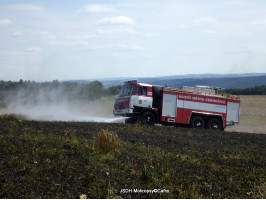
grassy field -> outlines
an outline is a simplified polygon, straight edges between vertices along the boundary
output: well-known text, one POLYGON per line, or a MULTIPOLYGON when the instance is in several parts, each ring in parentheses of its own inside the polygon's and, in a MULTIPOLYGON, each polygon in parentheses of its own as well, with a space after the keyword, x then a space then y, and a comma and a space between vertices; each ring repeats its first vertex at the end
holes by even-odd
POLYGON ((0 198, 266 198, 266 134, 235 133, 204 130, 195 130, 186 128, 155 126, 151 127, 137 125, 98 123, 72 122, 52 122, 22 121, 6 116, 0 118, 0 198), (137 192, 133 189, 147 190, 137 192))

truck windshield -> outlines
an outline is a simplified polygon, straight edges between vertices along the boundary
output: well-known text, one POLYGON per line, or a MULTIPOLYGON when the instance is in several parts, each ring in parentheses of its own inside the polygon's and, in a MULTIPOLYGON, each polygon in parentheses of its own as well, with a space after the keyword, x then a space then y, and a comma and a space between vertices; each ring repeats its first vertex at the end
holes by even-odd
POLYGON ((121 90, 119 94, 119 97, 125 96, 129 96, 134 94, 136 89, 136 85, 134 84, 130 84, 128 85, 124 85, 121 90))

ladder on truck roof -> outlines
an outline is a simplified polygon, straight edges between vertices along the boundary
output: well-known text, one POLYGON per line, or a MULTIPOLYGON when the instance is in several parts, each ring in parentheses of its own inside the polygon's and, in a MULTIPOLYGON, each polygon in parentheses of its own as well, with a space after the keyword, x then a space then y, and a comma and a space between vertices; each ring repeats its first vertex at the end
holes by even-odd
POLYGON ((201 95, 214 96, 223 98, 227 98, 225 96, 218 94, 217 93, 218 90, 223 88, 204 86, 197 86, 193 87, 189 86, 182 86, 178 88, 174 88, 166 87, 164 89, 169 91, 182 92, 191 93, 201 95))
POLYGON ((195 92, 209 94, 217 94, 217 91, 222 88, 220 88, 208 86, 205 86, 195 85, 195 87, 187 86, 183 86, 179 88, 182 89, 183 91, 187 91, 191 92, 189 91, 195 92))
POLYGON ((178 88, 173 88, 167 87, 163 88, 168 91, 181 92, 191 93, 194 94, 210 96, 223 98, 232 99, 240 99, 239 96, 233 95, 224 96, 223 94, 218 94, 217 91, 224 88, 215 87, 205 86, 200 86, 196 85, 195 87, 187 86, 182 86, 178 88))

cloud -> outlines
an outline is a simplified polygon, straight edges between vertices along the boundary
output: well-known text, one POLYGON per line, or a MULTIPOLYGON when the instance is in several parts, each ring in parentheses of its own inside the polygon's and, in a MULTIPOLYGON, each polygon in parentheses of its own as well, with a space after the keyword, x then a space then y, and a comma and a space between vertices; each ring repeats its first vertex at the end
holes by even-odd
POLYGON ((78 13, 84 11, 82 12, 93 13, 98 13, 109 12, 113 12, 117 10, 112 6, 107 4, 89 4, 85 6, 81 9, 77 11, 78 13))
POLYGON ((136 31, 132 29, 99 29, 95 31, 100 34, 107 34, 116 33, 114 34, 119 33, 117 34, 122 33, 133 34, 137 34, 137 31, 136 31))
POLYGON ((236 34, 245 36, 249 36, 253 35, 252 32, 248 31, 242 31, 240 30, 236 32, 236 34))
POLYGON ((266 20, 255 20, 248 23, 251 25, 266 25, 266 20))
POLYGON ((78 55, 74 55, 70 56, 66 59, 73 60, 81 60, 84 58, 82 56, 78 55))
POLYGON ((89 43, 89 39, 96 37, 95 35, 86 34, 82 35, 77 34, 69 35, 61 35, 60 37, 55 35, 52 33, 47 31, 44 31, 39 33, 40 37, 41 35, 41 41, 50 45, 63 46, 67 46, 84 45, 88 45, 89 43))
POLYGON ((32 11, 30 12, 34 11, 37 12, 45 10, 44 9, 43 7, 33 4, 13 4, 11 5, 5 6, 6 8, 11 9, 22 11, 32 11))
POLYGON ((34 46, 27 48, 26 51, 33 52, 40 52, 41 51, 41 47, 37 46, 34 46))
POLYGON ((213 30, 203 30, 202 33, 211 34, 215 34, 217 32, 213 30))
POLYGON ((209 17, 201 17, 203 18, 195 19, 194 22, 198 24, 209 23, 213 23, 217 21, 215 18, 209 17))
POLYGON ((84 34, 86 35, 69 35, 65 36, 65 39, 73 41, 81 40, 85 40, 90 39, 95 37, 97 36, 90 34, 92 35, 88 34, 84 34))
POLYGON ((91 45, 86 48, 95 50, 100 49, 107 49, 118 50, 122 51, 129 50, 133 50, 138 51, 143 50, 143 47, 135 44, 118 44, 114 45, 107 44, 103 45, 91 45))
POLYGON ((89 43, 88 41, 82 40, 76 40, 72 41, 64 40, 52 40, 48 42, 50 43, 48 44, 62 46, 66 46, 81 45, 88 45, 89 43))
POLYGON ((116 16, 118 17, 113 17, 105 18, 101 20, 100 19, 97 23, 98 25, 107 24, 136 24, 136 23, 133 19, 126 16, 116 16))
POLYGON ((143 50, 143 47, 142 47, 138 45, 130 44, 132 45, 124 44, 120 44, 116 46, 122 50, 143 50))
POLYGON ((40 34, 43 40, 56 40, 57 38, 53 33, 46 31, 42 31, 44 32, 40 32, 40 34))
POLYGON ((8 25, 14 23, 9 19, 0 19, 0 25, 8 25))
POLYGON ((21 36, 25 34, 21 31, 17 31, 12 34, 14 36, 21 36))
POLYGON ((188 26, 184 24, 181 24, 176 27, 179 29, 184 29, 188 28, 188 26))

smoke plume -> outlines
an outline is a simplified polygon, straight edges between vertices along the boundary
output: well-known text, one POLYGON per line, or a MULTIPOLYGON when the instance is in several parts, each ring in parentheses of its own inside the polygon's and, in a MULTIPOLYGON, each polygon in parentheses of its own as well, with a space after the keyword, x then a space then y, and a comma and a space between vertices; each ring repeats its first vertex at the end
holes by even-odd
POLYGON ((2 113, 11 113, 23 115, 30 120, 60 121, 83 121, 106 122, 116 122, 121 121, 117 118, 113 117, 112 112, 112 106, 102 105, 99 100, 90 101, 86 99, 80 97, 81 94, 79 90, 70 92, 65 89, 67 88, 59 86, 55 87, 48 86, 50 87, 28 88, 22 88, 16 91, 9 92, 6 98, 6 102, 7 104, 5 110, 2 110, 2 113))

